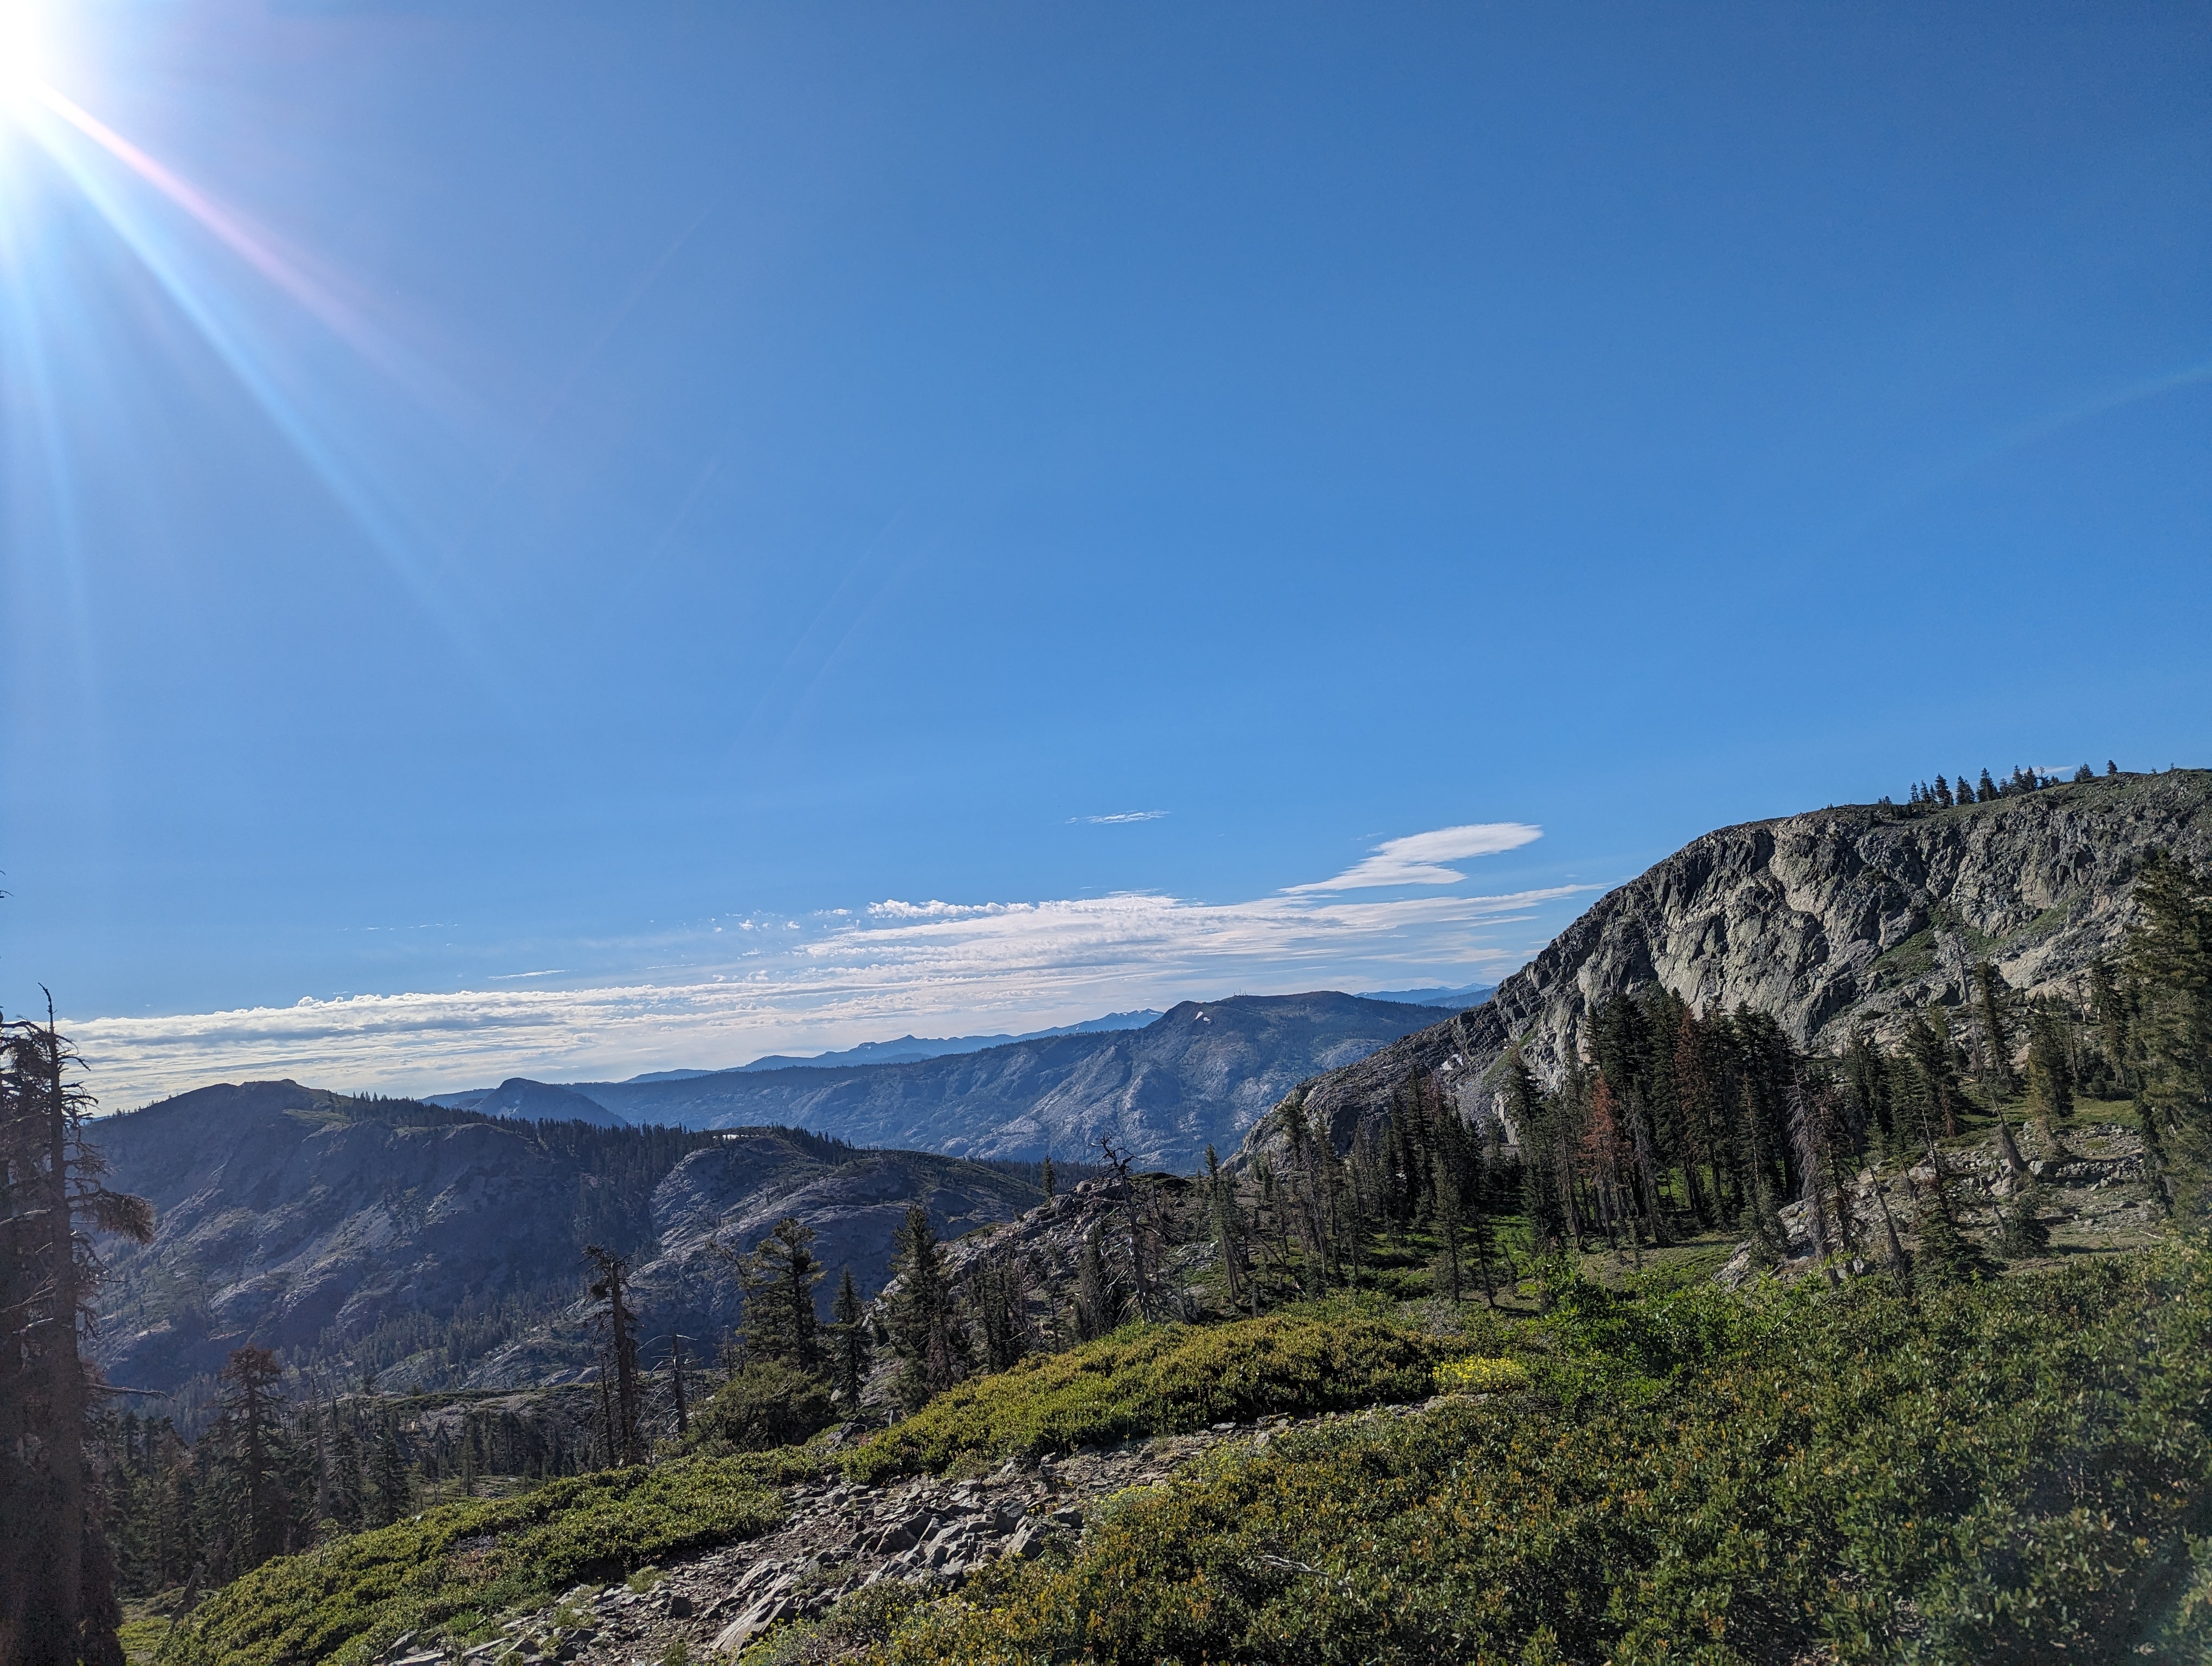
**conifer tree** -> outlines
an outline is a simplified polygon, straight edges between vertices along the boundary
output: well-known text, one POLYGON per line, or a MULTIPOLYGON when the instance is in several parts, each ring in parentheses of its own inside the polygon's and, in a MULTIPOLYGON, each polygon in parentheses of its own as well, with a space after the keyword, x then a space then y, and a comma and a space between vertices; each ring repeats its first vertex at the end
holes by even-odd
POLYGON ((1954 800, 1950 786, 1946 778, 1940 772, 1934 781, 1934 795, 1936 802, 1941 807, 1948 808, 1953 807, 1954 800))
POLYGON ((1917 1224, 1920 1248, 1915 1262, 1917 1276, 1936 1286, 1962 1284, 1989 1276, 1994 1271, 1985 1253, 1958 1227, 1948 1183, 1939 1153, 1929 1152, 1933 1177, 1921 1205, 1917 1224))
POLYGON ((111 1192, 98 1180, 106 1165, 83 1134, 93 1100, 69 1077, 76 1056, 54 1027, 50 1004, 46 1023, 0 1023, 0 1661, 32 1666, 122 1666, 113 1560, 94 1493, 95 1378, 80 1351, 80 1335, 90 1328, 101 1270, 87 1226, 150 1241, 153 1212, 143 1200, 111 1192))
POLYGON ((1075 1298, 1074 1328, 1078 1341, 1093 1341, 1113 1331, 1118 1320, 1119 1298, 1103 1250, 1102 1228, 1095 1222, 1085 1236, 1079 1256, 1075 1298))
POLYGON ((1991 1097, 2010 1097, 2015 1090, 2012 1063, 2013 1042, 2004 1013, 2001 992, 2007 987, 1990 961, 1984 959, 1974 967, 1977 1012, 1980 1026, 1985 1073, 1991 1097))
POLYGON ((739 1280, 744 1292, 744 1324, 748 1359, 779 1361, 809 1375, 821 1375, 823 1366, 813 1290, 826 1271, 811 1253, 816 1233, 793 1216, 780 1219, 739 1266, 739 1280))
POLYGON ((1980 773, 1978 786, 1978 798, 1984 802, 1991 801, 1998 796, 1997 788, 1988 769, 1984 768, 1980 773))
POLYGON ((860 1410, 862 1395, 872 1362, 872 1349, 863 1305, 848 1264, 842 1271, 839 1287, 833 1305, 832 1356, 835 1391, 846 1406, 848 1415, 857 1415, 860 1410))
POLYGON ((1958 805, 1969 806, 1977 802, 1977 794, 1974 787, 1968 780, 1965 773, 1961 772, 1956 781, 1955 799, 1958 805))
POLYGON ((602 1370, 603 1395, 611 1385, 607 1401, 607 1444, 610 1464, 619 1467, 642 1459, 643 1445, 639 1426, 640 1400, 636 1317, 627 1301, 628 1261, 596 1243, 586 1247, 586 1254, 599 1273, 589 1286, 590 1295, 607 1304, 601 1318, 605 1328, 610 1370, 602 1370))
POLYGON ((1999 1213, 2003 1225, 1999 1246, 2007 1258, 2018 1259, 2037 1256, 2048 1252, 2050 1232, 2039 1216, 2045 1198, 2040 1183, 2030 1177, 2014 1191, 1999 1213))
POLYGON ((233 1350, 220 1376, 226 1448, 237 1508, 230 1524, 235 1537, 229 1561, 235 1572, 247 1572, 289 1548, 291 1499, 282 1476, 280 1415, 283 1402, 278 1386, 283 1371, 269 1350, 249 1346, 233 1350))
POLYGON ((911 1205, 898 1236, 894 1269, 897 1285, 889 1307, 892 1347, 902 1364, 896 1389, 902 1407, 914 1412, 960 1378, 968 1363, 969 1346, 956 1311, 943 1252, 924 1207, 911 1205))

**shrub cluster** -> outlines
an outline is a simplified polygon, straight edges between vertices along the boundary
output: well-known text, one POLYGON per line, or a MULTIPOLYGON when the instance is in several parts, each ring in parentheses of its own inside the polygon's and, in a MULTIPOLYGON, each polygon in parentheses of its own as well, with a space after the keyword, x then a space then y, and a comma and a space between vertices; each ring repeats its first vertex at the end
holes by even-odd
MULTIPOLYGON (((1012 1572, 982 1597, 912 1616, 874 1658, 903 1666, 1060 1661, 1559 1662, 1968 1661, 2204 1657, 2212 1615, 2193 1538, 2212 1493, 2212 1250, 2195 1245, 1911 1298, 1876 1278, 1838 1292, 1727 1298, 1746 1318, 1735 1327, 1688 1326, 1708 1305, 1644 1295, 1589 1315, 1586 1330, 1715 1355, 1662 1380, 1647 1363, 1624 1398, 1539 1391, 1505 1401, 1453 1400, 1423 1415, 1334 1424, 1141 1496, 1097 1522, 1073 1563, 1012 1572)), ((1575 1359, 1573 1318, 1560 1323, 1562 1358, 1575 1359)))
POLYGON ((1434 1369, 1434 1384, 1440 1393, 1476 1395, 1520 1390, 1532 1386, 1533 1377, 1526 1366, 1512 1359, 1473 1356, 1445 1362, 1434 1369))
POLYGON ((1452 1350, 1449 1344, 1348 1311, 1288 1313, 1202 1328, 1175 1324, 1133 1326, 1059 1354, 1030 1357, 1005 1372, 959 1383, 930 1402, 924 1409, 862 1445, 846 1460, 848 1473, 863 1481, 918 1471, 943 1471, 961 1460, 993 1462, 1279 1413, 1302 1414, 1425 1398, 1431 1392, 1431 1371, 1452 1350))
POLYGON ((781 1518, 781 1504, 767 1485, 782 1472, 774 1460, 700 1458, 556 1481, 519 1497, 447 1505, 387 1527, 342 1538, 323 1547, 266 1562, 211 1596, 171 1633, 160 1658, 167 1666, 301 1666, 326 1659, 368 1662, 404 1633, 437 1630, 465 1636, 501 1608, 544 1597, 586 1579, 612 1579, 653 1562, 769 1530, 781 1518))

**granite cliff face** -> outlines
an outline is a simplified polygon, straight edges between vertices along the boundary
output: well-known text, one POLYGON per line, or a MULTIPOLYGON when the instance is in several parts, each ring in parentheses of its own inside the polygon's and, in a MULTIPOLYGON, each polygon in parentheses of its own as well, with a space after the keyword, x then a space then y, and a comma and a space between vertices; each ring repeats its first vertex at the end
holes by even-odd
POLYGON ((1961 1002, 1973 964, 1989 958, 2016 989, 2066 987, 2096 958, 2116 950, 2129 918, 2129 885, 2148 853, 2161 848, 2201 867, 2212 863, 2212 771, 2103 778, 1920 815, 1880 806, 1846 806, 1720 830, 1699 838, 1601 900, 1481 1006, 1407 1037, 1310 1085, 1306 1101, 1343 1142, 1412 1075, 1443 1072, 1468 1111, 1487 1115, 1496 1105, 1489 1073, 1516 1039, 1540 1078, 1555 1082, 1598 1005, 1656 982, 1705 1010, 1747 1005, 1774 1016, 1801 1046, 1829 1047, 1860 1019, 1884 1034, 1916 1006, 1961 1002))
POLYGON ((629 1257, 648 1337, 673 1330, 711 1341, 739 1316, 736 1281, 710 1241, 747 1250, 780 1216, 793 1213, 817 1231, 817 1253, 832 1271, 818 1295, 826 1310, 841 1264, 871 1293, 887 1278, 892 1231, 911 1203, 921 1202, 947 1237, 1018 1215, 1042 1195, 1018 1173, 930 1153, 863 1151, 786 1128, 701 1134, 538 1125, 426 1105, 356 1100, 285 1081, 210 1087, 98 1123, 93 1137, 111 1164, 110 1183, 155 1202, 158 1231, 151 1245, 104 1244, 111 1271, 95 1356, 116 1383, 198 1395, 231 1349, 249 1342, 313 1361, 342 1384, 374 1368, 399 1385, 508 1387, 578 1376, 594 1357, 585 1304, 583 1244, 602 1242, 629 1257))

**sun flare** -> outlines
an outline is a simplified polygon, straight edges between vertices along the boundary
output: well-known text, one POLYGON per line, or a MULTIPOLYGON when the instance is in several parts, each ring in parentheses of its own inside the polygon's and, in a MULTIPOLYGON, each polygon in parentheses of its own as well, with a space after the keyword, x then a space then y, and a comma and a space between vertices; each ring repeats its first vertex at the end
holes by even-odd
POLYGON ((33 0, 0 0, 0 105, 20 114, 35 101, 46 80, 43 7, 33 0))

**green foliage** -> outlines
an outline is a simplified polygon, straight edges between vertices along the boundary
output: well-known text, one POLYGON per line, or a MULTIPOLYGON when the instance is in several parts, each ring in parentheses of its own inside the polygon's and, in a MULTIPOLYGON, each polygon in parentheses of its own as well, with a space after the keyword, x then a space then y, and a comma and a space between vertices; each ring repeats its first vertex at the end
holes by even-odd
POLYGON ((1073 1660, 1507 1663, 1540 1660, 1737 1663, 1791 1659, 2015 1663, 2124 1657, 2141 1641, 2159 1658, 2195 1657, 2209 1629, 2203 1548, 2188 1535, 2212 1493, 2212 1253, 2197 1244, 1948 1290, 1917 1302, 1885 1280, 1724 1298, 1740 1316, 1724 1322, 1674 1295, 1628 1297, 1615 1335, 1658 1342, 1656 1358, 1717 1349, 1713 1360, 1644 1402, 1453 1400, 1418 1416, 1333 1424, 1141 1495, 1096 1520, 1071 1563, 1030 1566, 912 1617, 872 1659, 907 1666, 1073 1660))
POLYGON ((518 1498, 451 1505, 310 1551, 267 1562, 215 1594, 172 1633, 160 1658, 178 1666, 301 1666, 321 1661, 366 1662, 408 1631, 468 1636, 501 1608, 544 1597, 587 1578, 609 1578, 718 1543, 755 1536, 781 1520, 781 1504, 763 1483, 777 1479, 777 1468, 759 1460, 701 1458, 556 1481, 518 1498))
POLYGON ((799 1444, 837 1418, 828 1386, 822 1379, 779 1360, 755 1360, 735 1371, 717 1390, 694 1418, 694 1438, 704 1450, 723 1453, 757 1451, 799 1444))
POLYGON ((1433 1381, 1438 1392, 1474 1395, 1520 1390, 1532 1386, 1533 1379, 1526 1366, 1513 1359, 1473 1356, 1445 1362, 1434 1369, 1433 1381))
POLYGON ((915 1414, 859 1447, 845 1462, 848 1474, 868 1481, 916 1471, 940 1471, 964 1456, 996 1460, 1254 1418, 1265 1413, 1306 1413, 1426 1397, 1433 1369, 1456 1347, 1347 1312, 1340 1317, 1285 1313, 1205 1328, 1174 1324, 1133 1326, 1062 1353, 1030 1358, 1005 1373, 960 1383, 915 1414))
POLYGON ((885 1579, 845 1596, 818 1620, 781 1626, 742 1654, 740 1666, 815 1666, 816 1663, 849 1660, 858 1650, 888 1641, 899 1622, 927 1600, 927 1589, 916 1583, 885 1579))

